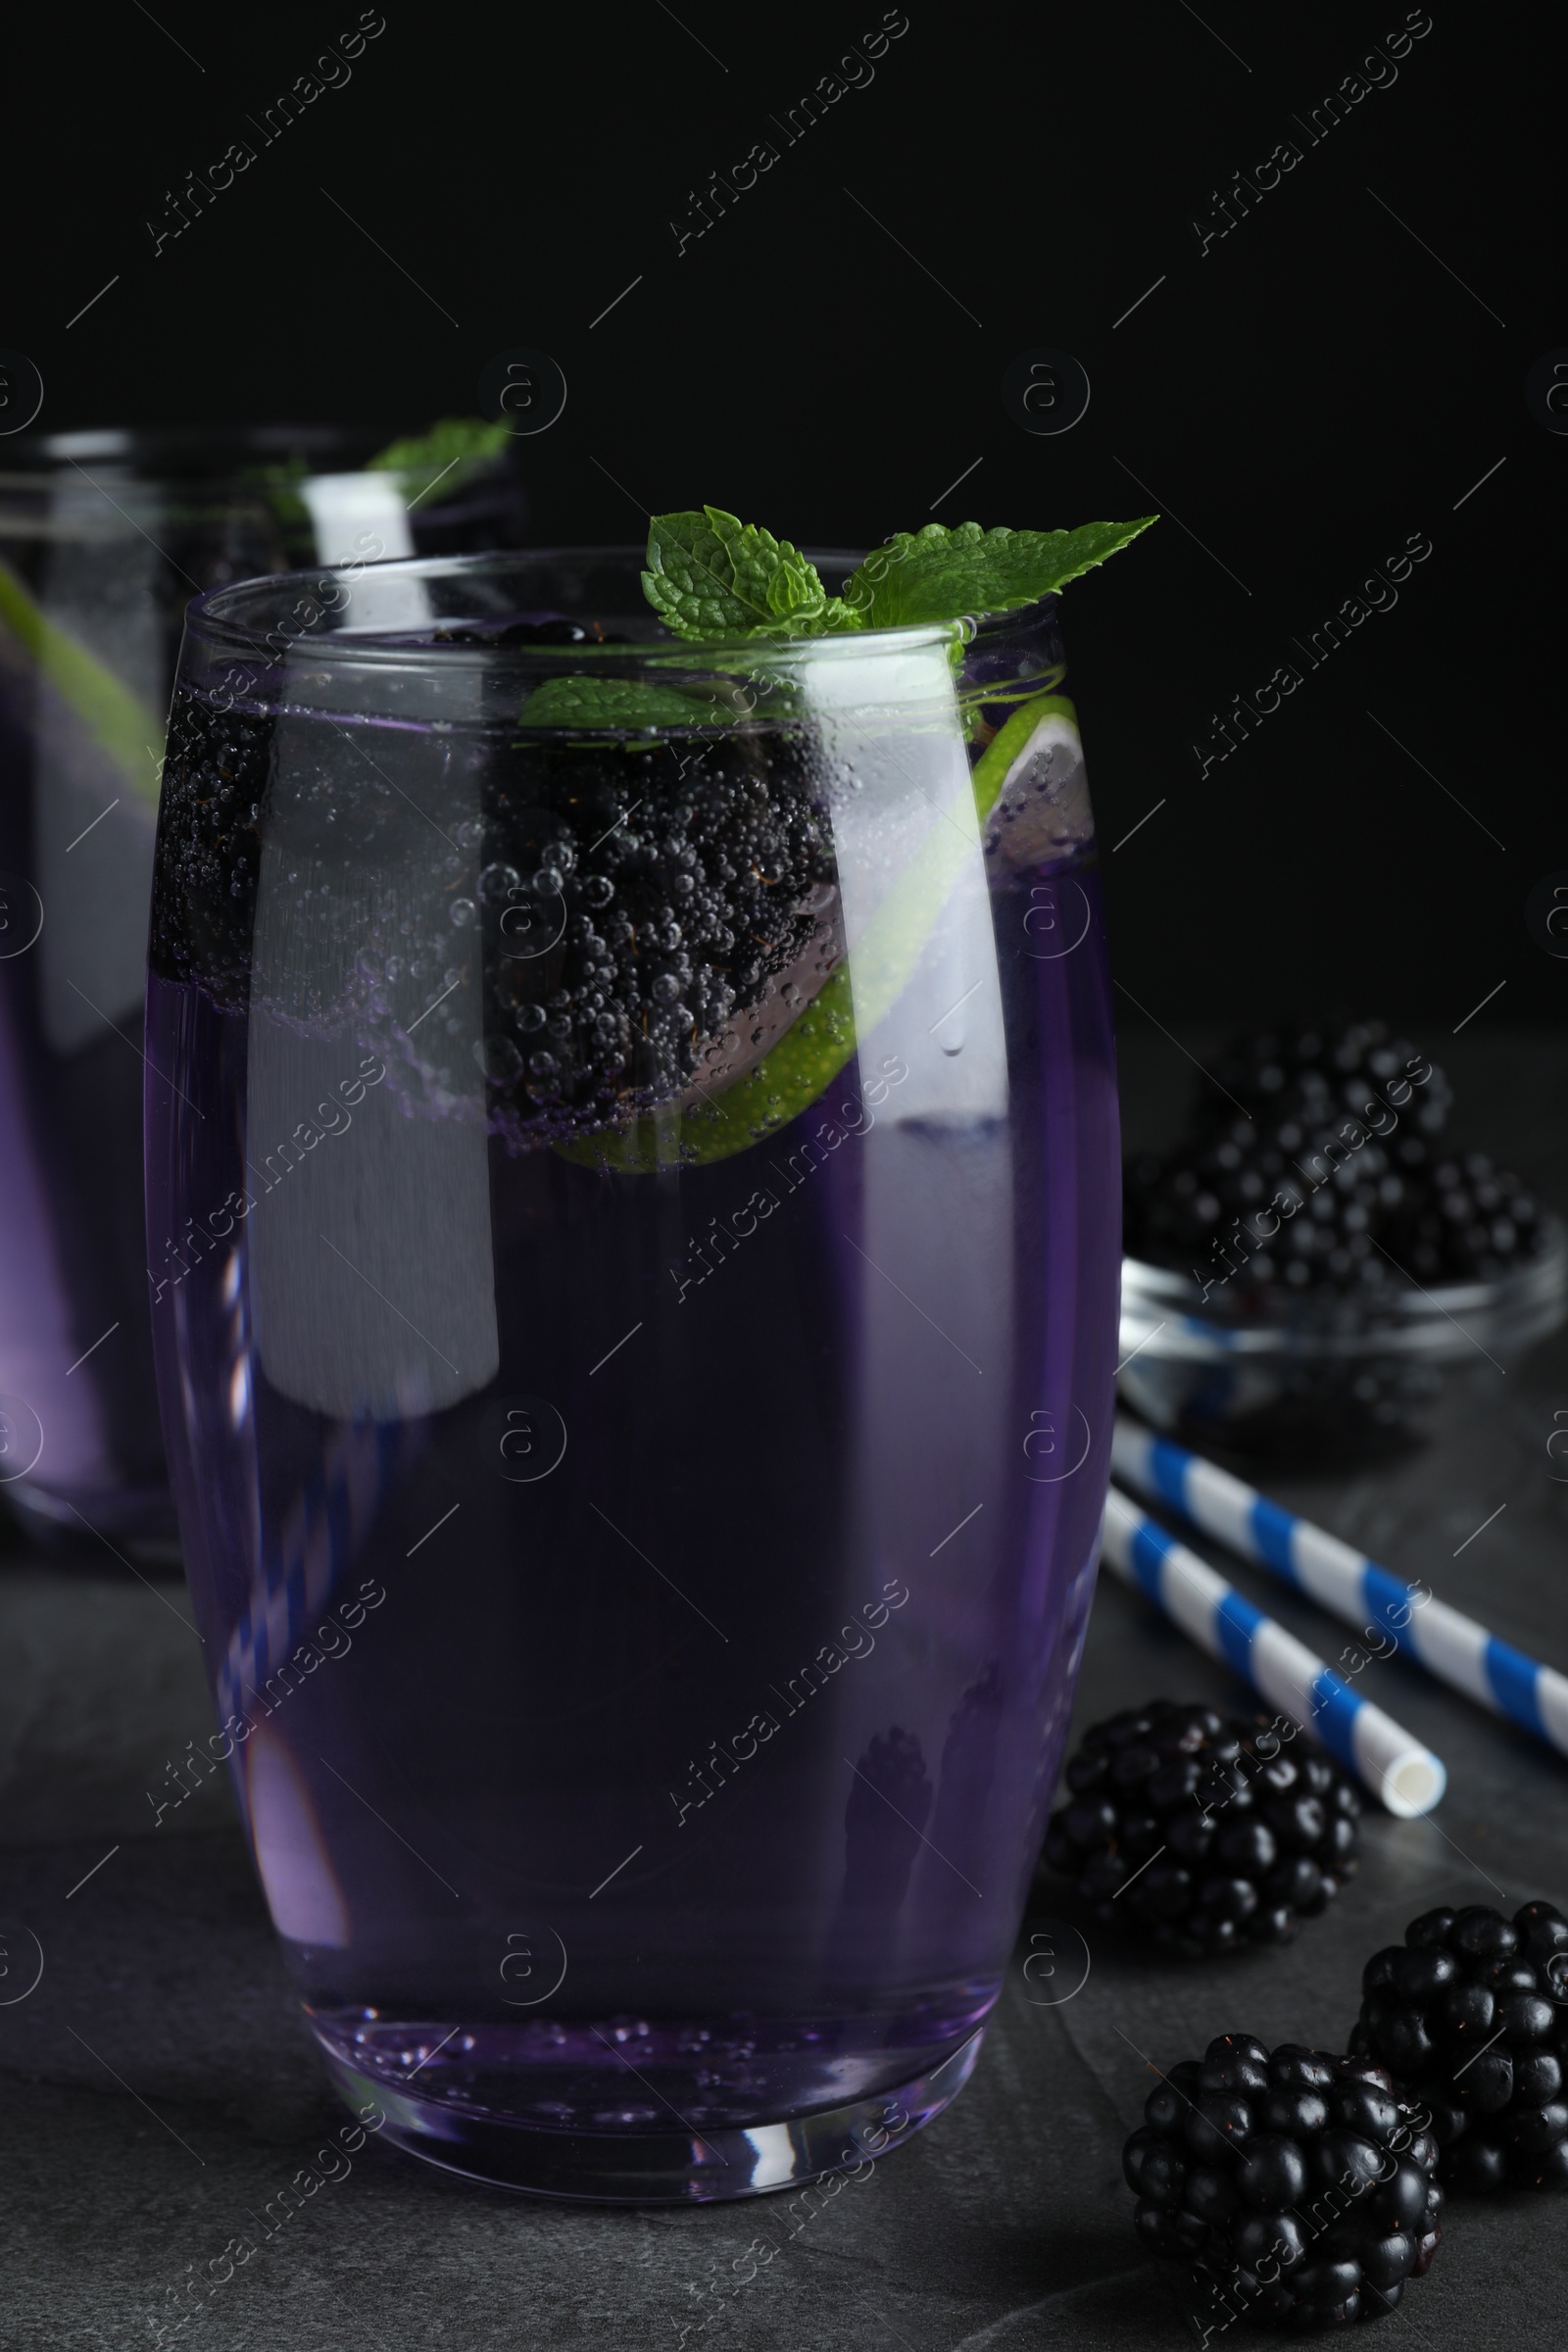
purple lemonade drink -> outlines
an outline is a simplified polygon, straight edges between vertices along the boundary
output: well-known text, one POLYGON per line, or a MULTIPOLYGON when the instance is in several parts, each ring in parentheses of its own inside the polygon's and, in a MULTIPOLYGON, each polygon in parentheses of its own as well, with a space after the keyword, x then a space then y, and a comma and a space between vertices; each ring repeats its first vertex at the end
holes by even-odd
POLYGON ((1116 1099, 1099 875, 1052 603, 960 643, 948 623, 691 654, 638 611, 632 565, 607 555, 385 566, 354 582, 261 582, 193 607, 171 728, 154 902, 147 1114, 155 1343, 183 1540, 229 1761, 273 1916, 334 2081, 406 2145, 460 2171, 564 2196, 730 2196, 854 2162, 937 2113, 967 2076, 1009 1953, 1059 1760, 1092 1584, 1109 1437, 1119 1254, 1116 1099), (303 632, 266 647, 283 614, 315 607, 303 632))
POLYGON ((165 720, 189 593, 352 551, 445 553, 516 541, 523 516, 515 470, 483 444, 497 435, 447 425, 428 464, 421 443, 384 444, 384 432, 283 426, 29 435, 7 443, 0 482, 0 1491, 41 1538, 168 1561, 178 1558, 153 1379, 142 1181, 141 1004, 165 720))

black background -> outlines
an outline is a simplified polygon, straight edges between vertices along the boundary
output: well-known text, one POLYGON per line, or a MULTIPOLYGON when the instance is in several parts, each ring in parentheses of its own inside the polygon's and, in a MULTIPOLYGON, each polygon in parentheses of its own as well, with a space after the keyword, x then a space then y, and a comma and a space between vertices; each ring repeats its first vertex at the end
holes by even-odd
POLYGON ((862 545, 932 519, 1051 527, 1160 509, 1157 531, 1068 592, 1065 623, 1110 882, 1114 964, 1129 999, 1160 1022, 1248 1020, 1337 1004, 1409 1019, 1434 1046, 1503 981, 1479 1022, 1561 1019, 1568 975, 1526 932, 1531 886, 1568 861, 1561 788, 1561 483, 1568 446, 1530 417, 1523 386, 1531 363, 1568 340, 1560 232, 1560 21, 1436 4, 1430 30, 1317 146, 1297 123, 1406 20, 1405 8, 1186 6, 938 8, 918 0, 864 85, 788 148, 773 123, 883 20, 880 6, 719 9, 709 0, 449 11, 386 0, 384 32, 269 147, 248 125, 360 15, 355 5, 222 13, 164 0, 73 19, 41 11, 14 45, 9 173, 12 259, 0 341, 32 357, 47 387, 39 426, 377 417, 402 430, 473 410, 484 363, 510 345, 553 353, 570 385, 560 423, 522 446, 539 542, 637 539, 644 511, 714 502, 807 545, 862 545), (1235 693, 1256 685, 1414 532, 1434 554, 1236 755, 1201 779, 1191 747, 1235 693), (1042 344, 1077 354, 1094 386, 1083 421, 1058 438, 1026 435, 1002 408, 1006 364, 1042 344), (1285 137, 1302 162, 1203 256, 1190 222, 1285 137), (782 152, 754 189, 676 255, 690 193, 766 137, 782 152), (155 257, 170 193, 243 137, 258 160, 155 257))

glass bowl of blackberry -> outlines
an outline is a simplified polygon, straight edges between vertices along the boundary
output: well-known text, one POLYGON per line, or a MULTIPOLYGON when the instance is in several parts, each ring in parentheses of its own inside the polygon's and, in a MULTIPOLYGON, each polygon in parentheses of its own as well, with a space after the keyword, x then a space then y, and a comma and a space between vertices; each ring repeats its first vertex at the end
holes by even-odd
POLYGON ((1172 1150, 1134 1158, 1124 1172, 1125 1249, 1120 1342, 1122 1397, 1155 1427, 1240 1450, 1281 1454, 1374 1451, 1417 1439, 1446 1374, 1459 1365, 1503 1361, 1558 1326, 1568 1306, 1568 1244, 1562 1224, 1519 1177, 1448 1137, 1452 1093, 1441 1069, 1383 1020, 1294 1022, 1238 1036, 1213 1071, 1218 1082, 1172 1150))

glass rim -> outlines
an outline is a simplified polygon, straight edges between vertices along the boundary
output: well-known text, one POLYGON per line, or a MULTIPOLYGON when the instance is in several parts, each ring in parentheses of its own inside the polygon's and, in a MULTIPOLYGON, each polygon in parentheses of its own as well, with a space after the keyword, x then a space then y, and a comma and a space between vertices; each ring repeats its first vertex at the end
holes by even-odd
MULTIPOLYGON (((646 548, 640 542, 502 550, 452 556, 418 556, 261 575, 210 589, 189 601, 184 618, 187 637, 224 656, 278 661, 284 651, 305 650, 322 666, 438 662, 445 667, 544 667, 556 672, 581 662, 627 666, 683 659, 690 667, 725 667, 810 656, 850 657, 868 652, 889 655, 958 641, 967 623, 953 619, 806 636, 775 635, 691 640, 669 634, 614 644, 593 642, 494 646, 438 642, 404 621, 394 626, 318 633, 312 621, 296 627, 280 647, 287 620, 274 617, 292 597, 295 611, 346 581, 474 577, 553 564, 623 564, 637 572, 646 566, 646 548), (270 617, 252 624, 237 617, 234 607, 268 598, 270 617)), ((816 566, 853 566, 865 559, 863 550, 802 550, 816 566)), ((1020 620, 1056 601, 1054 596, 1015 612, 990 617, 1020 620)), ((328 614, 346 609, 347 597, 326 607, 328 614)), ((455 614, 432 616, 432 625, 461 619, 455 614)))
POLYGON ((83 466, 100 465, 128 467, 137 486, 173 492, 254 492, 262 487, 246 469, 299 456, 307 460, 312 473, 368 471, 368 460, 400 438, 399 427, 356 421, 302 420, 230 423, 210 420, 174 425, 120 425, 19 434, 10 445, 0 441, 0 492, 34 491, 56 480, 69 479, 83 466))

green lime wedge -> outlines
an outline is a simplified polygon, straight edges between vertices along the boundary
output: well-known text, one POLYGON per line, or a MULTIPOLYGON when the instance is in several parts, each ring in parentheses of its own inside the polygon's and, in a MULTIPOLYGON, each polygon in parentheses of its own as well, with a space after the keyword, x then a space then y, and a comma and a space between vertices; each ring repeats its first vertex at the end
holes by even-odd
POLYGON ((982 825, 996 804, 1005 780, 1017 762, 1037 749, 1037 737, 1042 743, 1055 736, 1062 740, 1077 740, 1076 709, 1070 699, 1053 694, 1041 694, 1018 708, 987 746, 975 767, 973 777, 978 814, 982 825))
POLYGON ((153 810, 158 807, 160 751, 164 733, 163 723, 112 671, 46 616, 12 569, 0 561, 0 622, 7 624, 43 676, 73 710, 92 738, 122 771, 133 792, 153 810))

